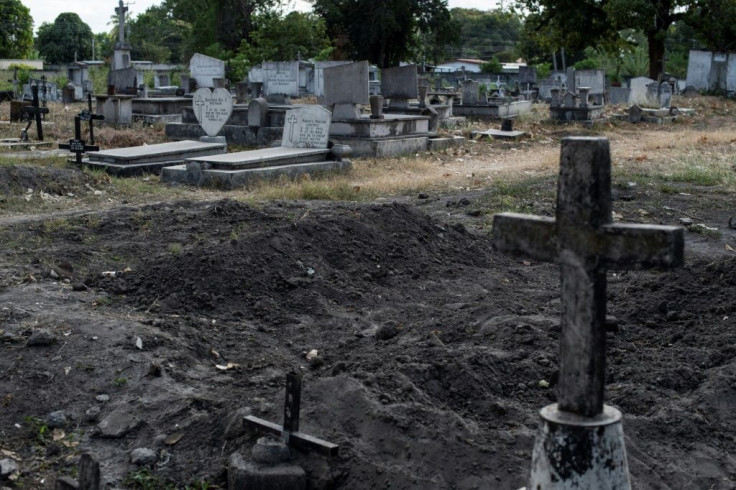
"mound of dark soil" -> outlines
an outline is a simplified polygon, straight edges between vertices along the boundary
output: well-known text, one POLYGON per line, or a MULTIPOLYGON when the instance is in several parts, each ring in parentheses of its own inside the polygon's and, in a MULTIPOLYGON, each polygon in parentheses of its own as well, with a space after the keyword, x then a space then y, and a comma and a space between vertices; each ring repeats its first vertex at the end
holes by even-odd
MULTIPOLYGON (((102 459, 105 478, 116 486, 140 469, 130 463, 129 452, 142 446, 155 450, 154 476, 182 487, 196 480, 224 484, 228 455, 238 451, 248 457, 258 434, 243 430, 240 418, 248 412, 279 423, 285 373, 294 370, 304 373, 302 431, 341 444, 341 455, 333 461, 297 451, 294 459, 308 471, 311 488, 517 489, 526 483, 539 408, 555 400, 559 327, 559 272, 556 266, 503 257, 493 252, 489 237, 473 231, 472 220, 452 225, 404 203, 379 205, 300 203, 253 206, 231 201, 207 203, 184 202, 103 212, 95 219, 70 219, 62 229, 22 222, 0 231, 0 243, 11 244, 22 238, 22 247, 0 246, 5 265, 0 271, 3 327, 0 362, 3 377, 0 446, 17 453, 25 485, 69 471, 80 448, 102 459), (69 416, 65 435, 56 441, 40 438, 27 417, 43 418, 59 409, 69 416), (109 437, 97 424, 132 421, 118 438, 109 437), (47 330, 56 341, 48 345, 28 345, 38 330, 47 330)), ((736 477, 734 408, 736 404, 735 261, 722 242, 735 238, 725 230, 722 238, 698 238, 698 253, 688 256, 686 267, 674 272, 610 272, 607 401, 623 410, 627 448, 634 489, 732 488, 736 477)))
POLYGON ((23 194, 29 189, 45 192, 54 195, 64 195, 68 193, 76 193, 88 183, 93 183, 93 179, 76 169, 68 169, 20 165, 11 165, 9 166, 0 166, 0 194, 4 195, 23 194))

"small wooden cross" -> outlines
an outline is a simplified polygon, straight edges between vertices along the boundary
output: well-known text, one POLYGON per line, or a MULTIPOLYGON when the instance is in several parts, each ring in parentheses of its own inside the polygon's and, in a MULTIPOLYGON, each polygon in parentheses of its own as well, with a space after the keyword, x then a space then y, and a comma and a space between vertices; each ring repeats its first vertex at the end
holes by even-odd
POLYGON ((268 432, 282 437, 285 443, 293 447, 306 450, 312 450, 329 457, 337 456, 340 446, 306 434, 299 432, 299 421, 302 377, 298 373, 287 373, 286 382, 284 412, 284 421, 283 426, 250 415, 243 418, 244 425, 268 432))
POLYGON ((104 115, 99 115, 95 114, 92 110, 92 95, 88 93, 88 109, 82 111, 79 115, 81 121, 85 121, 89 122, 89 126, 90 144, 93 145, 95 144, 94 137, 94 120, 104 120, 104 115))
POLYGON ((75 139, 70 139, 68 144, 59 144, 59 149, 67 149, 72 153, 76 153, 76 164, 82 164, 82 154, 88 151, 99 151, 99 146, 91 145, 86 145, 85 141, 81 139, 81 115, 75 116, 75 139))
POLYGON ((612 218, 610 145, 606 138, 575 138, 563 138, 557 197, 556 219, 509 213, 494 216, 493 231, 494 248, 505 253, 527 256, 540 261, 559 262, 561 271, 561 303, 560 372, 558 394, 558 409, 587 417, 594 417, 602 412, 604 399, 605 363, 606 269, 622 269, 673 268, 683 265, 684 233, 680 227, 654 225, 614 224, 612 218))
POLYGON ((49 113, 49 109, 45 107, 39 107, 38 85, 31 86, 32 94, 32 105, 30 106, 23 107, 22 111, 29 119, 28 124, 22 132, 22 139, 27 141, 27 132, 35 118, 36 123, 37 133, 39 141, 43 141, 43 132, 41 115, 49 113))

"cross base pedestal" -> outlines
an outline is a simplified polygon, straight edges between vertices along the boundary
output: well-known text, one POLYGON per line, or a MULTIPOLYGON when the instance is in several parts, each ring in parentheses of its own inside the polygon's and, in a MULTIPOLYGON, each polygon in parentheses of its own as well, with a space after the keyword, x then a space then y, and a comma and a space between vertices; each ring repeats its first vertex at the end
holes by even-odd
POLYGON ((540 411, 541 423, 537 434, 532 456, 532 468, 527 490, 605 489, 610 490, 631 490, 624 440, 621 411, 605 404, 603 413, 593 417, 584 417, 559 410, 556 403, 545 407, 540 411))
POLYGON ((225 145, 225 152, 227 152, 227 144, 226 137, 224 136, 210 136, 204 135, 206 136, 201 136, 199 140, 204 143, 216 143, 225 145))

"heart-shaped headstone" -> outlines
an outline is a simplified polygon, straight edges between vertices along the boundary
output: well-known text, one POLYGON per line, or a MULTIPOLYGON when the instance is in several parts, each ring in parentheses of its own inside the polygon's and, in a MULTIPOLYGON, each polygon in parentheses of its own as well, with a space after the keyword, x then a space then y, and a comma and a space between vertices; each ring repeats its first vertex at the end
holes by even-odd
POLYGON ((208 136, 216 136, 220 131, 232 114, 233 108, 233 100, 231 94, 226 89, 218 88, 212 91, 208 88, 200 88, 194 93, 193 100, 193 110, 196 118, 208 136))

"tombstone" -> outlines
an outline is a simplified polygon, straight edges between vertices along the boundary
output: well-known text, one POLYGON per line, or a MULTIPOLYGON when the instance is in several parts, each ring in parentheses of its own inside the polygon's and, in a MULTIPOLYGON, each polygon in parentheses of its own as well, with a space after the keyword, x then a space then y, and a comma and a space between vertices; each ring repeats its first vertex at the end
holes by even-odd
POLYGON ((69 82, 62 90, 62 102, 66 104, 75 102, 76 98, 76 91, 74 85, 69 82))
POLYGON ((160 87, 167 87, 171 85, 170 78, 168 74, 160 74, 156 76, 157 88, 160 87))
POLYGON ((532 86, 537 85, 537 71, 535 67, 525 66, 519 66, 519 77, 518 81, 520 86, 527 90, 532 86))
POLYGON ((138 77, 138 71, 134 68, 123 68, 125 69, 110 70, 108 77, 108 86, 114 87, 112 94, 137 95, 138 77))
POLYGON ((627 87, 617 87, 613 86, 609 88, 608 95, 608 102, 613 105, 628 104, 630 97, 631 89, 627 87))
POLYGON ((628 101, 630 105, 639 105, 643 107, 649 107, 648 92, 648 85, 657 82, 647 77, 637 77, 631 79, 629 82, 629 86, 631 91, 629 101, 628 101))
POLYGON ((672 92, 671 86, 667 82, 657 83, 659 82, 654 82, 647 85, 647 103, 645 107, 649 107, 657 109, 668 108, 670 107, 672 92))
POLYGON ((412 64, 404 66, 388 68, 383 69, 381 75, 381 96, 389 99, 389 109, 408 109, 409 105, 409 99, 416 99, 418 96, 418 87, 417 66, 412 64))
POLYGON ((268 110, 269 106, 267 100, 259 97, 249 101, 247 114, 248 122, 248 126, 253 127, 266 127, 268 120, 268 110))
POLYGON ((248 99, 249 88, 249 84, 245 82, 239 82, 235 84, 236 99, 238 104, 245 104, 248 99))
POLYGON ((560 365, 557 403, 543 408, 540 413, 541 421, 534 447, 528 489, 562 490, 576 488, 629 490, 630 484, 620 411, 604 404, 606 329, 606 270, 611 269, 628 269, 671 268, 683 265, 684 232, 682 228, 669 226, 614 224, 612 218, 610 143, 606 138, 563 138, 557 196, 556 219, 508 213, 495 215, 493 225, 494 248, 502 252, 560 264, 561 280, 561 310, 560 365))
POLYGON ((348 170, 352 163, 342 158, 349 154, 350 149, 338 144, 329 148, 328 136, 332 117, 330 111, 321 106, 313 105, 287 110, 285 123, 282 132, 281 146, 248 151, 237 152, 220 155, 187 159, 185 164, 163 168, 161 172, 162 181, 201 185, 213 183, 223 188, 232 188, 248 184, 253 180, 261 180, 286 175, 295 176, 305 173, 323 173, 338 170, 348 170))
POLYGON ((195 53, 190 60, 190 77, 195 80, 197 88, 214 88, 214 78, 225 78, 225 62, 221 60, 201 54, 195 53))
POLYGON ((226 90, 222 88, 218 88, 213 91, 208 88, 200 88, 194 93, 193 100, 193 108, 195 116, 205 132, 210 137, 215 137, 226 123, 232 114, 233 108, 233 102, 232 95, 226 90))
POLYGON ((188 75, 184 74, 180 74, 180 84, 181 88, 186 92, 184 93, 189 93, 191 92, 190 83, 190 78, 188 75))
POLYGON ((479 83, 473 80, 467 80, 463 82, 462 89, 462 105, 478 105, 480 102, 480 90, 479 83))
POLYGON ((577 93, 581 87, 585 87, 589 89, 589 94, 594 101, 594 105, 602 105, 604 101, 603 99, 606 89, 605 70, 575 70, 574 75, 574 91, 577 93))
POLYGON ((281 147, 286 148, 307 148, 326 149, 328 146, 329 130, 332 116, 329 111, 318 105, 307 105, 295 110, 291 110, 285 121, 281 147))
POLYGON ((340 120, 360 119, 360 111, 357 104, 369 104, 369 98, 368 79, 369 65, 367 61, 353 63, 326 68, 324 70, 324 89, 325 93, 324 104, 329 107, 333 107, 333 119, 340 120))
POLYGON ((299 87, 300 63, 297 61, 293 62, 267 62, 262 64, 263 76, 263 92, 266 96, 281 95, 292 97, 298 97, 300 93, 299 87))

